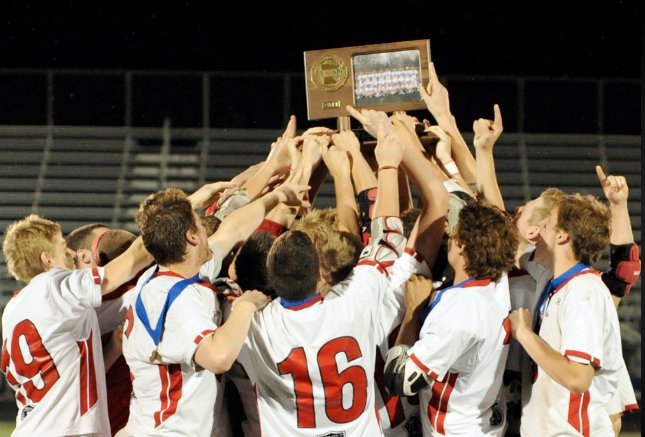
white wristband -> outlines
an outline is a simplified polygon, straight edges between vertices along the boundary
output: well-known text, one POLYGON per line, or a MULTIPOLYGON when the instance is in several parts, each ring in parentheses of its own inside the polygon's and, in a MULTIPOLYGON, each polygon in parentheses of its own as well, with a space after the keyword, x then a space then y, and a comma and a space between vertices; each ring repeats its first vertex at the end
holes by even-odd
POLYGON ((459 174, 459 170, 457 166, 453 160, 452 160, 442 163, 446 171, 450 176, 455 176, 453 175, 459 174))

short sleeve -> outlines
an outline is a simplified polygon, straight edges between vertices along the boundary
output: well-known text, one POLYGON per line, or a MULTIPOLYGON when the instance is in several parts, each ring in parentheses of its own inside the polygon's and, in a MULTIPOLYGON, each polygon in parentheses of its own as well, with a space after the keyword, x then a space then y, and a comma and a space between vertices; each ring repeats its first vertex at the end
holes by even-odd
MULTIPOLYGON (((602 290, 597 289, 599 286, 584 276, 575 279, 568 284, 569 290, 562 302, 561 318, 562 340, 560 352, 565 356, 574 361, 585 364, 591 364, 596 367, 602 367, 603 358, 603 333, 608 316, 605 312, 605 307, 602 297, 602 290)), ((552 299, 556 299, 559 295, 555 294, 552 299)))
MULTIPOLYGON (((193 357, 201 342, 215 331, 217 327, 213 321, 213 313, 207 309, 214 307, 204 302, 203 298, 207 296, 206 292, 201 294, 194 285, 186 288, 182 294, 174 301, 167 314, 162 339, 159 346, 159 352, 165 362, 182 363, 193 366, 193 357)), ((214 299, 212 292, 210 297, 214 299)))
POLYGON ((413 362, 434 380, 442 381, 448 371, 458 359, 462 357, 476 342, 475 336, 462 328, 447 317, 437 317, 441 314, 431 312, 426 319, 421 329, 419 340, 409 349, 408 354, 413 362))
POLYGON ((76 270, 71 270, 57 269, 53 272, 52 276, 48 278, 46 286, 50 288, 52 298, 59 309, 64 313, 67 306, 74 308, 96 308, 100 306, 102 302, 102 297, 101 286, 104 276, 104 268, 100 267, 91 268, 76 270))

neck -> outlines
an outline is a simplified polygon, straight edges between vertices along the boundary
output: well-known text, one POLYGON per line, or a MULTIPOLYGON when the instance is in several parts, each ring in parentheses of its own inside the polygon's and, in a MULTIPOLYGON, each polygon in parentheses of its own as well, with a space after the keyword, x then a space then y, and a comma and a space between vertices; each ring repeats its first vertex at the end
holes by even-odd
POLYGON ((470 278, 470 277, 467 272, 463 269, 455 269, 454 281, 453 282, 454 284, 458 284, 470 278))
POLYGON ((537 263, 542 265, 552 271, 553 271, 554 267, 553 268, 554 260, 554 255, 549 249, 544 242, 537 241, 536 245, 535 254, 532 260, 537 263))
POLYGON ((199 271, 201 265, 188 258, 188 259, 180 262, 164 264, 163 267, 186 278, 189 278, 196 275, 199 271))
POLYGON ((520 259, 525 253, 530 243, 526 240, 524 238, 520 238, 520 239, 516 253, 515 262, 516 267, 520 268, 520 259))
POLYGON ((578 260, 573 257, 573 255, 567 252, 568 253, 556 254, 554 261, 554 270, 553 268, 554 277, 556 278, 564 273, 579 262, 578 260))

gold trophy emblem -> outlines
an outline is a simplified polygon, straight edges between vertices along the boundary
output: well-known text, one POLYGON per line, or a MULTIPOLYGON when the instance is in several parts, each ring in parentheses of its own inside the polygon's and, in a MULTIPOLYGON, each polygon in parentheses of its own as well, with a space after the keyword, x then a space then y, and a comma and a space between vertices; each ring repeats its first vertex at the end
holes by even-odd
POLYGON ((334 92, 341 88, 345 83, 348 77, 348 68, 344 61, 338 56, 332 54, 328 55, 322 56, 315 61, 312 66, 310 72, 311 76, 311 80, 317 88, 326 92, 334 92))

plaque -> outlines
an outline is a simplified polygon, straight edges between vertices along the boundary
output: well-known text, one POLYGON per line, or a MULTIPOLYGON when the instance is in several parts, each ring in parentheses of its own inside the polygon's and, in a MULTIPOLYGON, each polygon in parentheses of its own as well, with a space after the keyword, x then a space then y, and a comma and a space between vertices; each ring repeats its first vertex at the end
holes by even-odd
POLYGON ((425 105, 418 90, 419 85, 427 86, 429 78, 428 65, 430 58, 429 39, 349 47, 304 52, 308 119, 313 120, 348 116, 345 106, 350 104, 354 107, 381 110, 386 112, 425 109, 425 105))

